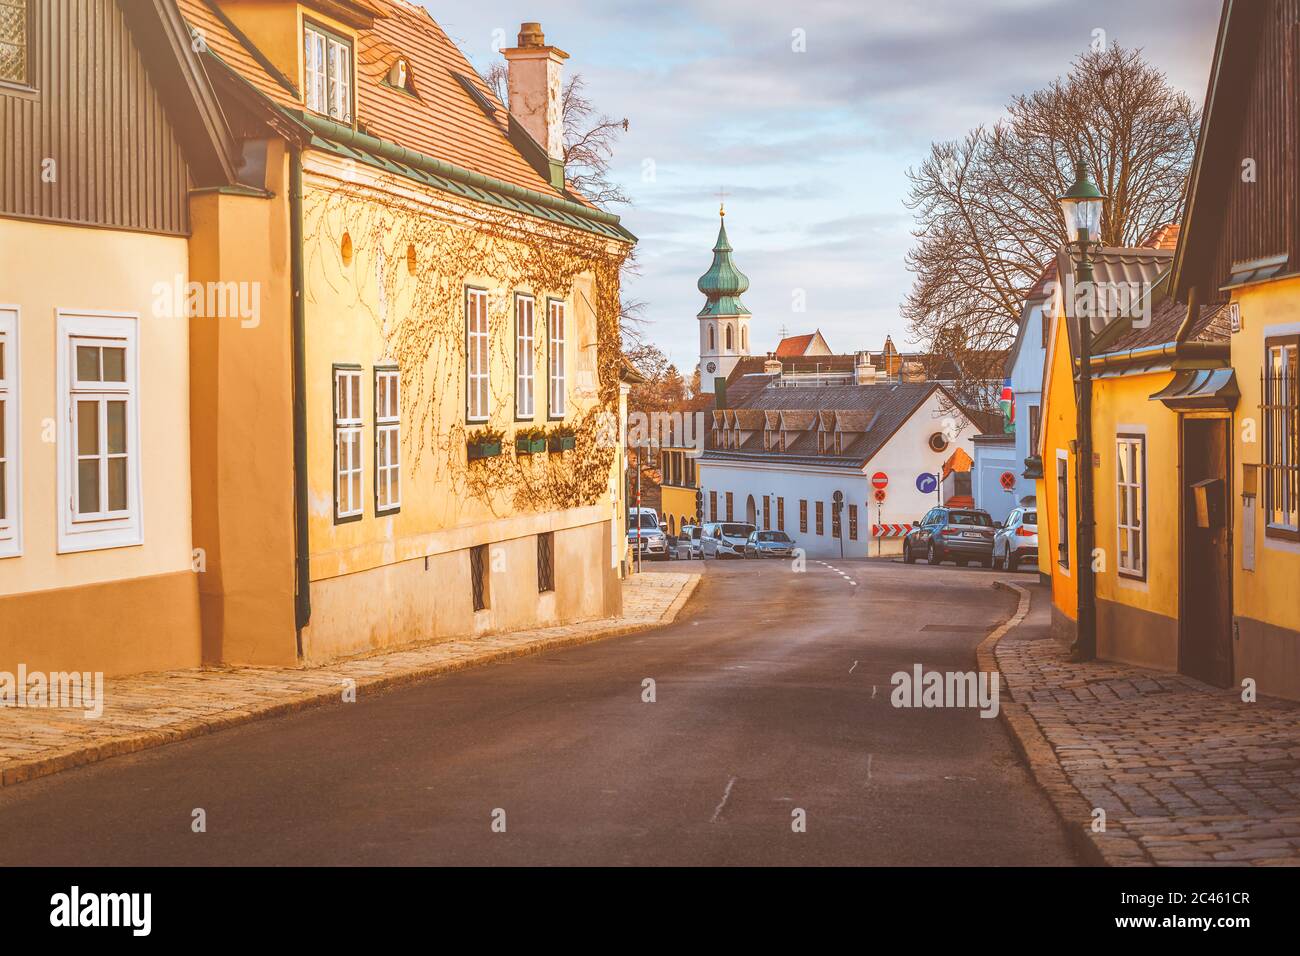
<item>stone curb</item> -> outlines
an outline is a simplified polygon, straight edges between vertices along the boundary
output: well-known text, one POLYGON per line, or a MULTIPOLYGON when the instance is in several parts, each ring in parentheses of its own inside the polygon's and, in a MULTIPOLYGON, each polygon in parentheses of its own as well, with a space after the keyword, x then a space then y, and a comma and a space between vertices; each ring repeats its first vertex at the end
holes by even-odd
MULTIPOLYGON (((342 699, 338 687, 306 691, 272 703, 218 713, 67 750, 58 751, 29 760, 6 761, 0 776, 0 787, 7 787, 77 767, 196 737, 260 720, 323 706, 342 699)), ((701 575, 693 573, 682 586, 676 597, 657 619, 641 619, 636 622, 588 632, 522 642, 516 646, 486 650, 479 654, 423 665, 395 674, 355 678, 357 690, 384 690, 469 668, 627 635, 664 626, 673 622, 698 587, 701 575)))
MULTIPOLYGON (((999 712, 1020 754, 1028 765, 1039 787, 1048 797, 1071 844, 1089 866, 1153 865, 1139 843, 1121 831, 1116 834, 1117 824, 1109 823, 1110 833, 1093 833, 1091 826, 1093 809, 1071 782, 1059 762, 1054 750, 1025 704, 1008 699, 1003 681, 999 712)), ((1004 636, 1022 623, 1029 611, 1030 592, 1021 585, 999 580, 991 586, 1018 596, 1017 611, 982 641, 975 650, 980 671, 1001 674, 997 659, 997 645, 1004 636)))

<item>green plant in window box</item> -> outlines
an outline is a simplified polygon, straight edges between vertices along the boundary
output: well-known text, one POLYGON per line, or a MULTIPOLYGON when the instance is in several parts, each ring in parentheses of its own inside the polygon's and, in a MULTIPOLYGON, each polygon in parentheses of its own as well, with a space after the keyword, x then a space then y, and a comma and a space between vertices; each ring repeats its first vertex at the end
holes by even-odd
POLYGON ((529 455, 544 452, 547 446, 546 434, 544 429, 534 428, 524 431, 517 432, 515 440, 516 453, 523 455, 529 455))
POLYGON ((548 433, 548 446, 550 452, 561 452, 574 450, 576 443, 576 435, 574 429, 568 426, 561 425, 554 428, 548 433))
POLYGON ((494 429, 484 428, 471 433, 467 438, 467 454, 469 460, 483 459, 497 456, 501 454, 504 433, 494 429))

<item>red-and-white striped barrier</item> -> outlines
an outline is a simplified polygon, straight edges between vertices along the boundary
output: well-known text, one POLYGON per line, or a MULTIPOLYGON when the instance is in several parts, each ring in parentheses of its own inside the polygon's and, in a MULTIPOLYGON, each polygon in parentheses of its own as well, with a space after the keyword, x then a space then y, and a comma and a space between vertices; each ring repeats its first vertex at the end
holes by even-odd
POLYGON ((871 533, 873 538, 883 538, 904 537, 911 529, 911 525, 901 524, 890 524, 873 524, 871 533))

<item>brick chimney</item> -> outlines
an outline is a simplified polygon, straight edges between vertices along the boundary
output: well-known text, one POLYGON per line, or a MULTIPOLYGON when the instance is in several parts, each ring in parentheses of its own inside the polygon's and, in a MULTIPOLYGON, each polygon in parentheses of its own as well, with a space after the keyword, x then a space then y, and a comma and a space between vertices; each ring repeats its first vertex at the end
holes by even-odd
POLYGON ((563 161, 562 82, 563 64, 569 55, 556 47, 547 45, 540 24, 536 22, 523 22, 520 27, 516 47, 502 50, 508 64, 508 93, 510 114, 543 150, 550 167, 550 182, 558 189, 563 189, 564 180, 563 161))

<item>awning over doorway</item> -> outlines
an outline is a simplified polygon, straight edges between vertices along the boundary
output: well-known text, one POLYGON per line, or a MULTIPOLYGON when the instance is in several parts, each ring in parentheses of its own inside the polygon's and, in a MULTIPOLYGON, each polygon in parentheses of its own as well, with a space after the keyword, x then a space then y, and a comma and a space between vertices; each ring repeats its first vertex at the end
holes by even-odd
POLYGON ((1214 368, 1210 369, 1186 369, 1177 372, 1172 380, 1165 388, 1150 396, 1150 400, 1163 402, 1168 408, 1177 411, 1212 409, 1232 410, 1241 396, 1232 368, 1214 368))

